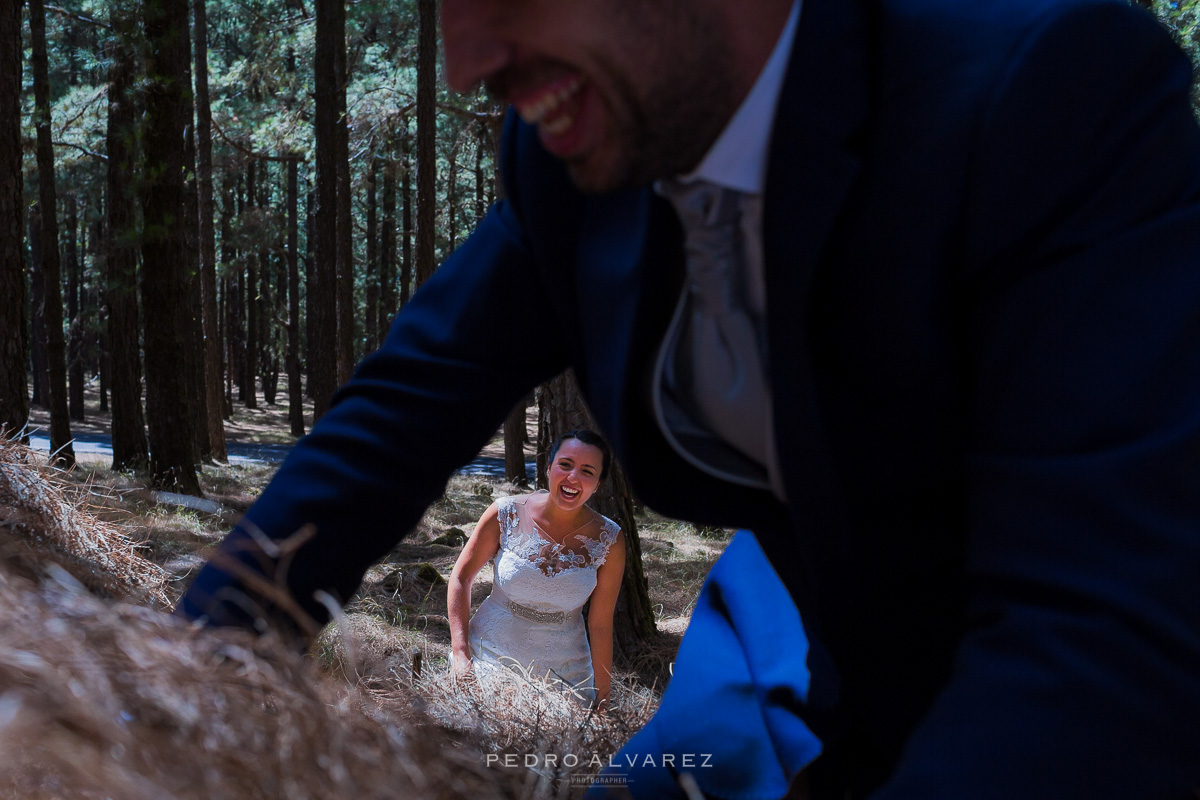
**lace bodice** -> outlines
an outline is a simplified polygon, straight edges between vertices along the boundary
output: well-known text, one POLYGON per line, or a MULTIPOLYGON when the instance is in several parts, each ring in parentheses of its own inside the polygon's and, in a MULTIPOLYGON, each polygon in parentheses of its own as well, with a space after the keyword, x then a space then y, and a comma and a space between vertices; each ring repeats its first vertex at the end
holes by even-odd
POLYGON ((529 517, 524 498, 505 497, 497 501, 501 533, 500 546, 494 561, 495 584, 510 600, 540 610, 570 611, 582 605, 596 586, 596 571, 605 562, 608 552, 620 531, 619 525, 603 516, 599 537, 571 533, 562 543, 553 542, 541 532, 529 517))
POLYGON ((519 511, 527 498, 504 497, 498 501, 499 518, 501 529, 501 548, 527 559, 547 575, 553 575, 566 570, 591 566, 598 567, 604 563, 609 549, 620 529, 616 523, 601 514, 602 528, 599 536, 595 538, 578 533, 569 534, 562 543, 557 543, 544 536, 526 512, 519 511))

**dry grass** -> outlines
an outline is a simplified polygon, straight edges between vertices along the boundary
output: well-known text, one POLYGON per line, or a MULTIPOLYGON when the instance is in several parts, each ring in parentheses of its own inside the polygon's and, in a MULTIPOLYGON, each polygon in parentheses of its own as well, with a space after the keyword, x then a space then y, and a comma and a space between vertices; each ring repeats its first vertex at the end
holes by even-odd
MULTIPOLYGON (((346 614, 324 632, 311 658, 301 658, 274 640, 191 630, 158 611, 178 595, 177 578, 196 566, 269 477, 269 470, 204 469, 205 492, 222 506, 214 513, 165 506, 128 476, 83 467, 68 475, 39 466, 36 456, 8 442, 0 449, 0 610, 0 797, 353 798, 402 797, 558 798, 577 795, 580 784, 645 722, 656 708, 701 579, 725 542, 649 514, 641 524, 646 568, 663 635, 617 661, 611 713, 596 717, 558 692, 504 673, 463 686, 449 682, 445 583, 460 547, 433 543, 452 527, 467 532, 494 497, 514 490, 492 479, 456 477, 410 537, 370 572, 346 614)), ((475 586, 476 603, 491 589, 486 574, 475 586)))
POLYGON ((6 558, 15 566, 29 571, 45 560, 54 561, 89 589, 108 597, 121 598, 129 597, 158 607, 165 607, 170 603, 164 587, 167 576, 165 571, 145 557, 144 550, 128 528, 100 519, 89 511, 95 500, 106 496, 87 483, 72 485, 55 469, 45 466, 42 457, 15 441, 0 439, 0 545, 6 558))
POLYGON ((471 750, 457 745, 435 725, 391 716, 365 694, 317 675, 311 663, 288 651, 275 639, 192 631, 174 619, 142 607, 104 604, 59 571, 41 584, 0 574, 0 614, 11 617, 0 623, 0 789, 6 797, 139 798, 450 798, 519 796, 471 750))

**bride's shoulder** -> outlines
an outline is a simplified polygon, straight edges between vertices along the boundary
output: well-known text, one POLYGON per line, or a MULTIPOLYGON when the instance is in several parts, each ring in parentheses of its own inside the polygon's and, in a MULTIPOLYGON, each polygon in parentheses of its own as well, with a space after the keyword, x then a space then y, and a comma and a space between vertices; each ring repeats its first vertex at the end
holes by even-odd
POLYGON ((594 517, 589 526, 588 538, 600 543, 606 548, 611 545, 621 530, 619 523, 591 508, 594 517))
POLYGON ((508 496, 504 498, 509 504, 523 507, 527 505, 533 506, 537 506, 539 500, 549 494, 544 490, 537 491, 525 494, 508 496))
POLYGON ((615 539, 616 535, 620 533, 621 529, 620 525, 610 518, 598 512, 597 513, 602 530, 602 536, 609 539, 615 539))
POLYGON ((530 499, 533 495, 529 494, 522 495, 507 495, 497 498, 494 503, 497 510, 501 516, 508 516, 515 517, 519 515, 523 516, 529 512, 523 510, 530 499))

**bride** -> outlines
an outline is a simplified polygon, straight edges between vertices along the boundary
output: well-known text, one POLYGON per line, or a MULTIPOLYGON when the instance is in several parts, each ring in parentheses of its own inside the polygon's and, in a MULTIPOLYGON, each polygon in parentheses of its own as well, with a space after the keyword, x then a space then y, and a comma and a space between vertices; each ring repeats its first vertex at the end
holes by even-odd
POLYGON ((605 441, 593 431, 582 429, 563 434, 551 450, 547 478, 549 489, 522 496, 500 498, 483 514, 459 557, 449 579, 448 599, 453 675, 464 677, 475 664, 487 668, 500 664, 562 686, 600 710, 606 707, 611 683, 613 613, 623 574, 625 547, 618 525, 585 505, 609 472, 610 451, 605 441), (471 584, 483 565, 493 561, 494 588, 468 623, 471 584), (582 608, 590 596, 586 633, 582 608))

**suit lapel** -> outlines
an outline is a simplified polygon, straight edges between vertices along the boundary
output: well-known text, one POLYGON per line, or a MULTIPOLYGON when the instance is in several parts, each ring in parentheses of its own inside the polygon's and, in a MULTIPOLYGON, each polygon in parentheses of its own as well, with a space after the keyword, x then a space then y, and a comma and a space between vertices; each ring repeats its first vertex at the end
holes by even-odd
MULTIPOLYGON (((816 715, 835 706, 839 688, 820 621, 847 599, 841 596, 851 544, 848 526, 816 390, 810 340, 812 289, 831 235, 860 167, 854 144, 867 120, 867 28, 858 0, 805 0, 772 132, 764 204, 764 241, 768 328, 775 434, 793 522, 788 536, 759 536, 764 549, 800 607, 815 644, 809 661, 813 679, 810 702, 816 715)), ((816 726, 829 729, 830 720, 812 719, 816 726)))
POLYGON ((775 414, 776 440, 784 456, 780 461, 789 490, 799 494, 788 498, 794 508, 822 504, 805 487, 814 485, 814 471, 831 475, 813 383, 809 333, 813 282, 822 262, 831 233, 859 169, 854 143, 867 117, 866 28, 855 0, 805 0, 789 67, 780 98, 770 148, 764 210, 764 247, 768 299, 769 353, 775 414), (824 457, 810 458, 817 444, 824 457), (786 458, 788 452, 805 454, 805 458, 786 458))
MULTIPOLYGON (((682 259, 678 226, 666 208, 667 219, 663 219, 663 201, 647 188, 596 197, 589 202, 580 233, 577 260, 580 277, 576 301, 581 314, 583 351, 589 355, 587 374, 579 376, 598 419, 622 419, 622 399, 637 394, 637 370, 631 368, 645 354, 633 344, 647 341, 641 337, 648 321, 669 312, 671 300, 664 301, 670 293, 677 291, 682 259)), ((618 424, 609 436, 624 438, 624 425, 618 424)))

